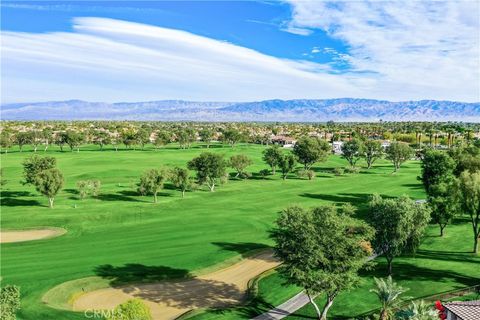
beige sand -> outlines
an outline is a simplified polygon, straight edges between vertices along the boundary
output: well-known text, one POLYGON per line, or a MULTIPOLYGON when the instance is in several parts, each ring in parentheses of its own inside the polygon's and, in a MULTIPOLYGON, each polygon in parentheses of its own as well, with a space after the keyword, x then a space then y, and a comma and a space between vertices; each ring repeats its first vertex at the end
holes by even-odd
POLYGON ((73 302, 74 311, 91 310, 103 310, 112 309, 119 304, 135 297, 143 299, 150 308, 152 313, 153 319, 158 320, 174 319, 190 310, 199 308, 222 307, 241 303, 245 297, 249 280, 268 270, 278 266, 279 262, 273 257, 272 252, 267 252, 245 259, 227 268, 188 280, 174 281, 168 281, 151 284, 134 285, 116 288, 106 288, 90 292, 82 295, 73 302))
POLYGON ((60 236, 67 232, 62 228, 41 228, 43 229, 38 229, 10 231, 0 231, 0 243, 4 243, 21 242, 42 239, 60 236))

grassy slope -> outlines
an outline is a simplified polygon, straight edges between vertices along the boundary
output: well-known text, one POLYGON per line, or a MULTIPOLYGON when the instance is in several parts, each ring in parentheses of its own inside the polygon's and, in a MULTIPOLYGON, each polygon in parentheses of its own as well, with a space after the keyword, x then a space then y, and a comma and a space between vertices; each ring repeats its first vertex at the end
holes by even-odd
MULTIPOLYGON (((121 280, 135 280, 139 277, 154 279, 183 276, 187 273, 214 265, 250 249, 269 244, 268 231, 279 211, 291 203, 312 206, 327 202, 351 202, 358 205, 364 204, 368 195, 374 192, 394 196, 405 193, 415 198, 423 198, 423 192, 417 180, 418 163, 410 162, 396 175, 391 175, 391 166, 383 161, 370 172, 339 177, 321 171, 337 166, 345 166, 345 161, 335 157, 318 167, 319 175, 314 181, 294 179, 282 181, 277 177, 266 180, 231 181, 212 194, 201 190, 187 195, 183 200, 177 190, 165 189, 158 204, 153 204, 150 197, 139 197, 134 193, 135 184, 142 171, 151 167, 182 165, 205 149, 178 150, 171 148, 158 151, 97 151, 97 147, 83 148, 80 153, 49 151, 48 154, 57 157, 59 167, 65 174, 66 186, 56 200, 56 207, 52 210, 46 208, 47 200, 37 194, 32 186, 21 186, 21 161, 31 152, 15 153, 0 156, 7 184, 2 195, 2 228, 22 228, 40 226, 54 226, 67 228, 69 232, 60 238, 32 242, 2 245, 2 282, 17 284, 22 287, 23 300, 19 319, 68 319, 81 318, 82 314, 53 310, 40 303, 41 296, 50 288, 63 282, 97 274, 101 270, 120 275, 121 280), (102 182, 102 195, 97 199, 78 200, 72 190, 78 179, 99 178, 102 182), (98 268, 109 263, 115 268, 98 268)), ((243 153, 253 158, 255 163, 249 170, 256 172, 266 167, 261 161, 262 146, 243 146, 232 148, 214 148, 210 150, 228 155, 243 153)), ((272 300, 280 300, 293 292, 272 294, 272 300)))

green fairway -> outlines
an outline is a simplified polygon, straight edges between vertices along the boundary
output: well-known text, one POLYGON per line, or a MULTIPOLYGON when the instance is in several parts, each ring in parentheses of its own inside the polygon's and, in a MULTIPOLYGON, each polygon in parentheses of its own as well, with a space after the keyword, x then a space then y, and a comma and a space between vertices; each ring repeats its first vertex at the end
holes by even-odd
MULTIPOLYGON (((339 203, 350 202, 360 208, 359 216, 363 215, 368 196, 373 193, 389 196, 408 195, 416 199, 424 198, 423 186, 417 179, 420 163, 413 161, 408 162, 394 175, 390 162, 380 161, 372 170, 336 177, 331 172, 332 168, 346 165, 346 161, 336 156, 314 167, 318 177, 311 181, 297 178, 293 175, 284 182, 279 175, 263 179, 256 175, 247 181, 231 180, 211 193, 204 187, 181 198, 181 193, 168 185, 159 195, 159 203, 153 204, 153 197, 137 195, 136 185, 142 172, 151 168, 179 166, 185 167, 188 161, 206 149, 200 146, 185 150, 170 146, 163 149, 100 151, 94 146, 82 148, 80 152, 60 152, 55 148, 45 154, 56 156, 59 169, 64 173, 66 185, 56 199, 54 209, 48 209, 48 200, 37 193, 32 186, 21 185, 23 159, 33 153, 29 151, 1 154, 2 166, 7 184, 3 187, 1 210, 2 229, 18 229, 45 226, 61 227, 68 230, 67 234, 57 238, 21 243, 2 244, 1 284, 16 284, 22 288, 22 308, 18 314, 18 319, 82 319, 84 314, 53 309, 41 303, 41 298, 49 289, 64 282, 90 276, 117 277, 117 281, 152 281, 172 277, 182 277, 199 270, 208 268, 253 249, 272 244, 268 232, 280 210, 293 203, 308 207, 330 202, 339 203), (79 200, 75 190, 75 182, 85 179, 98 179, 102 182, 101 195, 94 199, 79 200)), ((437 228, 432 227, 417 257, 397 259, 395 267, 407 287, 412 288, 410 294, 426 295, 478 282, 480 260, 463 252, 471 250, 471 237, 469 225, 464 222, 446 229, 447 236, 443 239, 436 237, 437 228)), ((278 276, 274 274, 259 283, 260 298, 265 299, 265 305, 276 304, 296 293, 296 289, 282 287, 278 276)), ((255 163, 247 170, 254 173, 267 167, 261 160, 263 146, 243 144, 233 148, 216 146, 208 150, 228 156, 246 153, 255 163)), ((371 295, 364 293, 371 285, 371 275, 365 275, 365 286, 351 293, 355 298, 350 302, 364 305, 361 309, 367 311, 376 306, 371 295)), ((342 315, 348 310, 345 302, 332 309, 333 314, 342 315)), ((227 317, 233 313, 206 314, 204 318, 227 317)), ((299 314, 312 314, 308 308, 299 314)))

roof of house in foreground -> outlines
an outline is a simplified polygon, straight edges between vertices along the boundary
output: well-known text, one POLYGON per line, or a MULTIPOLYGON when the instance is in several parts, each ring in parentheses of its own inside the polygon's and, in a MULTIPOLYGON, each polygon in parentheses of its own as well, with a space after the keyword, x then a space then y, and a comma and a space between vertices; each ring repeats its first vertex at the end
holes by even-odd
POLYGON ((459 301, 449 302, 444 304, 445 309, 446 309, 453 313, 458 317, 464 320, 476 320, 480 319, 480 300, 476 300, 472 301, 459 301))

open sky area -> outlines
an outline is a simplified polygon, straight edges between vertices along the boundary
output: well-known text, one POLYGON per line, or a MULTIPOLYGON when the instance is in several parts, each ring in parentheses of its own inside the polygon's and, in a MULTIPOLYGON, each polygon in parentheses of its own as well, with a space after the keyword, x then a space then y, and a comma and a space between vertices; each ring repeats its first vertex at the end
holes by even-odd
POLYGON ((78 99, 109 102, 178 99, 205 101, 247 101, 268 99, 325 98, 349 97, 394 100, 412 100, 429 99, 480 102, 480 26, 478 1, 334 1, 289 1, 278 1, 5 1, 1 2, 2 66, 2 103, 78 99))

